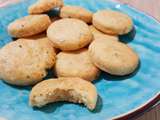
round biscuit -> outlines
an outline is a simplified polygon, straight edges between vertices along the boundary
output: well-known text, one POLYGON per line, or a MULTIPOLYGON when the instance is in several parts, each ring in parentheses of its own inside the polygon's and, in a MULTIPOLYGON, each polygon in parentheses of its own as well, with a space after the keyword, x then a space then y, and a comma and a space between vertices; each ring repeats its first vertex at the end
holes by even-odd
MULTIPOLYGON (((44 42, 48 42, 46 43, 52 45, 54 49, 56 54, 57 54, 61 51, 59 49, 55 48, 52 41, 48 39, 48 38, 45 33, 41 33, 43 34, 40 34, 28 37, 24 38, 24 39, 31 40, 38 40, 44 42)), ((22 39, 22 40, 23 40, 23 39, 22 39)))
POLYGON ((89 56, 88 51, 87 49, 81 49, 81 50, 70 52, 60 52, 57 56, 55 68, 55 72, 58 78, 59 77, 79 77, 86 80, 91 81, 95 80, 99 74, 100 72, 100 71, 91 61, 89 56))
POLYGON ((22 85, 20 86, 28 85, 32 85, 40 81, 47 75, 47 71, 46 70, 52 68, 55 62, 55 52, 53 48, 49 43, 44 41, 40 41, 24 39, 19 39, 19 40, 12 42, 3 47, 0 51, 0 78, 4 80, 6 82, 15 85, 22 85))
POLYGON ((55 47, 61 49, 61 50, 66 51, 77 50, 84 47, 89 44, 92 40, 92 34, 90 30, 89 29, 88 25, 84 22, 80 20, 71 18, 63 18, 65 19, 58 20, 52 23, 49 27, 47 31, 47 35, 48 37, 53 43, 55 47))
POLYGON ((116 11, 108 10, 101 10, 99 11, 92 15, 94 16, 93 17, 92 22, 95 27, 99 30, 107 34, 117 35, 121 35, 126 34, 131 31, 133 27, 133 23, 131 18, 126 14, 116 11))
POLYGON ((119 40, 118 36, 105 34, 102 32, 98 30, 92 25, 89 26, 91 33, 92 31, 93 36, 93 40, 101 38, 102 39, 110 40, 111 39, 112 40, 119 41, 119 40))
POLYGON ((27 37, 38 34, 46 30, 51 23, 51 21, 48 15, 41 14, 43 15, 29 15, 22 18, 18 19, 14 21, 8 25, 8 31, 10 35, 17 38, 26 37, 27 37))
POLYGON ((128 46, 125 44, 111 40, 100 39, 96 39, 90 44, 89 49, 89 54, 92 61, 98 68, 104 71, 113 75, 120 75, 120 76, 129 74, 133 72, 137 67, 139 62, 139 58, 137 54, 128 46))
POLYGON ((91 23, 92 21, 92 12, 91 12, 88 10, 82 7, 78 6, 64 6, 63 8, 62 6, 60 13, 60 17, 65 18, 74 18, 82 20, 87 23, 91 23))
POLYGON ((61 8, 62 7, 64 3, 63 4, 63 0, 38 0, 38 1, 30 6, 29 5, 28 12, 30 14, 39 14, 52 10, 54 8, 61 8))

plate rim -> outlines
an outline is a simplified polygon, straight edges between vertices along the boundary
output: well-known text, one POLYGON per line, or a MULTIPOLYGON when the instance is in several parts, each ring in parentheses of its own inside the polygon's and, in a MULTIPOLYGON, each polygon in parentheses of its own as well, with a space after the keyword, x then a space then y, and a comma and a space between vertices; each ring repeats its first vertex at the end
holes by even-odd
POLYGON ((144 110, 144 112, 151 107, 160 101, 160 92, 157 93, 151 98, 147 101, 138 107, 131 110, 127 112, 116 116, 111 118, 113 120, 123 120, 127 119, 131 117, 135 117, 138 113, 136 112, 141 112, 139 114, 143 112, 144 110))

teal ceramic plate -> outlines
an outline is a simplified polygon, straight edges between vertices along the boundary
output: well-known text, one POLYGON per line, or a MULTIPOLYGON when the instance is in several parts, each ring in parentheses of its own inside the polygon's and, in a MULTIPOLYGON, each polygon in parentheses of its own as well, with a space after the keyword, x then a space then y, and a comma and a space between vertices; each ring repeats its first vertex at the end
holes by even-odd
MULTIPOLYGON (((31 108, 28 104, 28 97, 31 87, 16 87, 8 85, 1 81, 0 82, 0 92, 1 90, 0 99, 0 118, 4 118, 7 120, 90 120, 109 120, 115 118, 119 118, 125 116, 134 112, 142 108, 146 105, 153 101, 159 95, 160 91, 160 61, 159 63, 160 55, 160 25, 157 21, 150 17, 128 6, 124 5, 120 5, 116 3, 110 1, 104 0, 65 0, 65 3, 71 5, 79 5, 89 9, 94 12, 101 9, 111 9, 121 11, 128 14, 133 18, 134 24, 134 30, 129 34, 124 36, 120 36, 121 41, 129 45, 139 54, 140 58, 140 63, 139 67, 136 72, 131 75, 123 77, 119 77, 111 76, 103 72, 100 77, 94 82, 97 88, 99 95, 99 97, 96 110, 92 112, 87 109, 83 105, 79 105, 65 102, 51 104, 47 106, 40 109, 35 108, 31 108)), ((8 43, 8 42, 12 41, 6 30, 7 25, 12 21, 23 16, 27 15, 27 7, 36 0, 25 0, 20 3, 8 6, 0 9, 0 45, 1 47, 8 43)))

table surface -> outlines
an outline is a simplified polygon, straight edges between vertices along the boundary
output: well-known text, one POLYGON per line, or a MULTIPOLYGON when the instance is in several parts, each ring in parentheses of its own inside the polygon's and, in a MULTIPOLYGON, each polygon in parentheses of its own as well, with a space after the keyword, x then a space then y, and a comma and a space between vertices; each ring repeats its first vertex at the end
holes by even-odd
MULTIPOLYGON (((128 4, 142 11, 143 11, 152 16, 159 21, 160 21, 160 0, 114 0, 122 3, 128 4)), ((139 120, 160 120, 160 105, 159 105, 154 108, 150 110, 139 116, 136 116, 138 117, 134 119, 139 120)), ((0 0, 0 7, 2 7, 13 2, 17 2, 21 0, 0 0)))

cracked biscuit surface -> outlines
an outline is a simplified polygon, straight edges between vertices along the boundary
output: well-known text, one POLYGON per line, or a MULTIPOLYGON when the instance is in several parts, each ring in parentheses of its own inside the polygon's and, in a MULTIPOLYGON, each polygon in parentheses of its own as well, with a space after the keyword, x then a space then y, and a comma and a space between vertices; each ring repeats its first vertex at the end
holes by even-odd
POLYGON ((40 81, 47 75, 47 71, 46 70, 52 68, 55 62, 55 52, 53 48, 48 42, 44 41, 40 41, 24 39, 19 39, 19 40, 12 42, 3 47, 0 51, 0 78, 1 78, 6 82, 15 85, 23 85, 21 86, 28 85, 32 85, 40 81))

